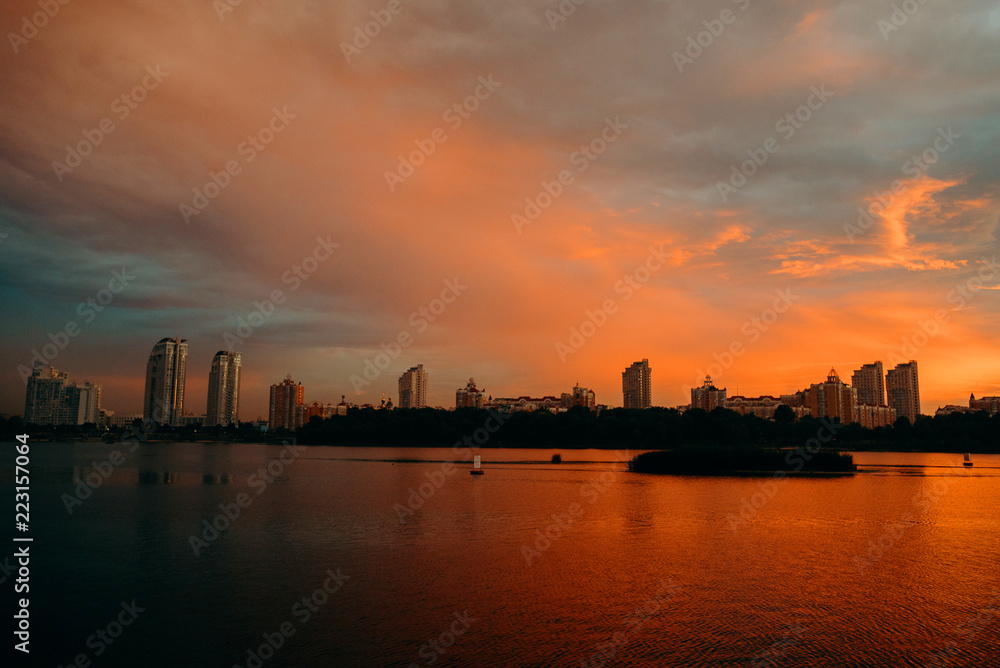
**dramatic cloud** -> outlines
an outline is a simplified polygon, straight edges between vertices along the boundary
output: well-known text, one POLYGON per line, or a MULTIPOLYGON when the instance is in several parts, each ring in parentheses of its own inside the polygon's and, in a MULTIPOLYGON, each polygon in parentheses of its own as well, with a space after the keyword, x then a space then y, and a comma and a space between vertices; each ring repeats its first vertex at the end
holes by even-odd
POLYGON ((559 393, 578 383, 596 390, 599 404, 621 405, 620 371, 636 359, 650 359, 656 405, 677 405, 713 363, 721 383, 745 395, 790 392, 823 378, 832 364, 846 379, 862 362, 919 360, 924 411, 1000 389, 997 245, 1000 171, 1000 9, 986 0, 920 4, 912 15, 894 15, 894 3, 718 0, 708 3, 586 1, 569 13, 559 2, 263 2, 69 2, 48 18, 35 2, 17 0, 0 9, 6 52, 0 60, 0 299, 3 303, 0 411, 21 413, 24 387, 17 368, 73 320, 81 330, 52 362, 58 369, 104 386, 104 405, 122 414, 139 410, 146 357, 157 339, 179 335, 190 341, 187 411, 203 412, 210 359, 253 311, 267 312, 266 322, 244 337, 243 418, 265 414, 268 386, 290 373, 305 384, 307 401, 370 401, 396 393, 396 377, 417 362, 429 369, 432 404, 448 406, 470 375, 492 395, 559 393), (405 331, 413 340, 360 395, 348 379, 405 331), (100 311, 86 305, 121 271, 133 277, 100 311), (758 320, 783 294, 795 297, 775 323, 758 320), (913 338, 940 308, 949 314, 931 336, 913 338), (450 283, 464 286, 441 313, 433 305, 450 283), (733 341, 743 342, 745 353, 722 364, 733 341))

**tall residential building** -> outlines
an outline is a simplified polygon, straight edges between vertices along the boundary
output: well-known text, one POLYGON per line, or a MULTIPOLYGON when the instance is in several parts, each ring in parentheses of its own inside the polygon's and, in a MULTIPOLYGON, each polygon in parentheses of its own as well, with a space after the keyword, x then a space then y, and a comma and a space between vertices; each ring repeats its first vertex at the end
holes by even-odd
POLYGON ((154 346, 148 360, 143 408, 143 417, 161 425, 177 426, 183 413, 186 364, 188 344, 186 339, 174 338, 163 338, 154 346))
POLYGON ((421 363, 416 366, 412 367, 402 374, 398 381, 399 401, 399 408, 426 408, 428 377, 421 363))
POLYGON ((43 425, 58 424, 61 418, 64 387, 68 380, 68 374, 58 372, 53 366, 34 366, 31 376, 27 380, 24 421, 28 423, 43 425))
POLYGON ((269 421, 269 429, 285 428, 290 430, 300 426, 299 419, 301 419, 297 407, 304 404, 304 388, 301 383, 296 384, 289 373, 282 383, 270 386, 269 421))
POLYGON ((920 413, 919 384, 917 363, 914 359, 909 362, 898 364, 886 374, 886 387, 889 405, 894 408, 898 417, 907 417, 912 424, 920 413))
POLYGON ((456 391, 456 408, 470 407, 479 408, 483 408, 483 390, 478 389, 474 378, 470 378, 465 388, 461 388, 456 391))
POLYGON ((804 403, 810 410, 813 417, 838 418, 841 424, 849 424, 857 421, 857 393, 856 389, 842 382, 834 368, 831 369, 825 382, 811 385, 804 393, 804 403))
POLYGON ((717 388, 712 381, 710 376, 706 376, 702 388, 692 388, 690 408, 700 408, 707 411, 710 411, 717 407, 725 407, 727 399, 727 392, 726 388, 717 388))
POLYGON ((87 382, 82 385, 69 382, 68 374, 60 372, 50 366, 35 366, 31 375, 27 380, 25 407, 25 422, 42 425, 82 425, 88 423, 97 423, 100 418, 100 400, 101 386, 87 382))
POLYGON ((648 358, 634 363, 622 372, 623 408, 645 409, 651 407, 651 390, 650 386, 651 376, 651 370, 648 363, 648 358))
POLYGON ((865 364, 859 369, 852 373, 851 385, 857 390, 857 400, 859 404, 865 404, 871 406, 886 406, 883 364, 880 360, 870 364, 865 364))
POLYGON ((242 354, 238 352, 218 351, 213 359, 209 377, 207 407, 206 413, 205 426, 225 426, 238 423, 238 408, 240 373, 242 358, 242 354))

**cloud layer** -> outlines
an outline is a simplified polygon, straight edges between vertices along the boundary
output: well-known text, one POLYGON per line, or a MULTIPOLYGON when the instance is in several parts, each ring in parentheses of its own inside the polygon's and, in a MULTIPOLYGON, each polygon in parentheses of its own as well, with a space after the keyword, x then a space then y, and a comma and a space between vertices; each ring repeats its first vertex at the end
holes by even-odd
POLYGON ((232 7, 223 2, 70 2, 32 32, 39 5, 19 0, 0 9, 8 49, 0 61, 0 234, 0 298, 3 302, 0 411, 22 412, 24 386, 16 370, 71 321, 81 329, 52 363, 76 379, 103 383, 105 406, 123 414, 139 409, 146 356, 164 335, 189 339, 188 411, 203 412, 210 357, 279 290, 284 300, 238 345, 244 354, 243 418, 266 414, 267 387, 290 373, 306 385, 306 401, 373 400, 394 394, 397 375, 418 362, 430 371, 431 404, 448 406, 471 375, 493 395, 560 393, 578 383, 596 390, 599 404, 621 405, 620 371, 637 359, 651 360, 655 405, 687 403, 686 389, 711 368, 732 394, 783 393, 819 381, 833 365, 845 377, 864 362, 919 359, 924 410, 1000 389, 997 246, 1000 125, 1000 9, 985 0, 922 5, 911 15, 893 15, 893 3, 725 0, 706 3, 650 2, 551 2, 245 2, 232 7), (403 332, 413 339, 359 395, 349 379, 403 332), (136 276, 99 311, 87 306, 122 268, 136 276), (796 297, 773 323, 768 311, 782 290, 796 297), (447 280, 467 286, 452 303, 437 307, 447 280), (321 261, 314 252, 324 242, 340 246, 321 261), (724 364, 734 341, 746 351, 724 364), (948 316, 926 334, 939 309, 948 316))

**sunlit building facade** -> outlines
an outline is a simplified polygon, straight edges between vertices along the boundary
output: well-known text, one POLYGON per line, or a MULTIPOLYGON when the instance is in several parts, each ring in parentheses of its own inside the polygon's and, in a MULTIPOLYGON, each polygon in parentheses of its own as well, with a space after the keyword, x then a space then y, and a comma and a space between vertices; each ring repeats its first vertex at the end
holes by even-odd
POLYGON ((400 377, 398 382, 399 402, 399 408, 403 409, 410 408, 425 408, 427 399, 428 376, 421 363, 405 371, 400 377))
POLYGON ((473 408, 482 408, 484 403, 483 390, 478 389, 474 378, 470 378, 465 388, 461 388, 456 391, 456 408, 472 407, 473 408))
POLYGON ((289 373, 284 382, 270 386, 269 417, 269 429, 277 429, 281 428, 292 430, 301 425, 301 414, 298 409, 304 402, 304 386, 300 383, 296 384, 289 373))
POLYGON ((146 376, 143 409, 143 417, 158 424, 176 426, 183 411, 186 365, 188 346, 187 340, 178 338, 163 338, 155 345, 149 357, 146 376))
POLYGON ((218 351, 213 359, 209 376, 207 408, 205 422, 205 426, 225 426, 238 423, 240 370, 242 361, 242 354, 238 352, 218 351))
POLYGON ((866 404, 870 406, 886 406, 884 372, 882 361, 877 361, 863 366, 852 374, 851 384, 857 391, 857 400, 859 404, 866 404))
POLYGON ((717 407, 724 407, 726 402, 727 392, 726 388, 717 388, 714 384, 710 376, 706 376, 701 388, 691 388, 691 400, 690 407, 710 411, 717 407))
POLYGON ((898 417, 906 417, 912 424, 920 413, 919 383, 917 363, 914 359, 909 362, 900 364, 886 374, 886 385, 888 404, 894 408, 898 417))
POLYGON ((647 358, 626 367, 622 374, 623 407, 629 409, 646 409, 651 407, 651 371, 647 358))

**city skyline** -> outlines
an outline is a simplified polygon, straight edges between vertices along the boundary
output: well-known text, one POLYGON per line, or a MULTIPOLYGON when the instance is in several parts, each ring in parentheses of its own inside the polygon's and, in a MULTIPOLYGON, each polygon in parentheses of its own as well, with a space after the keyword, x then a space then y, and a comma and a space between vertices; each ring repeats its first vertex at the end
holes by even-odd
MULTIPOLYGON (((652 401, 650 388, 651 368, 646 358, 628 365, 621 374, 622 408, 700 408, 707 411, 720 407, 770 418, 780 403, 793 408, 795 416, 810 412, 815 416, 837 417, 844 422, 858 421, 868 427, 892 425, 896 417, 906 417, 912 424, 918 415, 932 415, 961 405, 941 404, 933 411, 921 411, 918 361, 901 362, 881 376, 884 366, 881 360, 863 364, 853 371, 850 384, 843 382, 834 368, 830 369, 825 381, 785 392, 772 390, 755 396, 749 393, 728 394, 728 387, 717 387, 710 375, 705 377, 701 386, 690 388, 690 401, 677 404, 658 404, 652 401)), ((473 377, 462 387, 456 388, 452 406, 427 403, 428 373, 422 363, 409 368, 397 379, 398 403, 393 403, 393 395, 382 395, 380 403, 347 401, 344 394, 336 407, 328 397, 305 399, 305 386, 287 374, 283 382, 270 384, 267 417, 246 418, 242 422, 265 421, 273 427, 295 428, 305 423, 312 414, 323 418, 342 413, 349 406, 400 408, 506 407, 515 410, 525 410, 525 401, 538 407, 602 406, 617 407, 614 403, 596 402, 595 392, 576 383, 571 391, 531 398, 531 393, 518 392, 494 395, 477 386, 473 377)), ((187 339, 162 339, 154 346, 147 364, 146 412, 159 422, 177 426, 200 416, 206 427, 239 422, 241 352, 217 351, 208 375, 209 399, 205 414, 183 409, 186 375, 187 339)), ((82 424, 106 410, 112 423, 121 424, 130 414, 101 404, 101 384, 69 382, 68 374, 50 366, 36 365, 26 385, 24 417, 39 415, 54 419, 53 424, 82 424)), ((970 392, 969 408, 976 403, 974 390, 970 392)), ((989 407, 996 395, 978 403, 989 407)))
MULTIPOLYGON (((244 352, 244 415, 264 415, 268 385, 290 372, 324 396, 376 402, 416 360, 434 371, 428 404, 449 406, 453 389, 472 376, 501 392, 538 394, 584 382, 601 397, 614 397, 622 365, 644 357, 656 361, 651 393, 659 405, 681 404, 706 374, 748 395, 807 385, 858 360, 921 361, 921 411, 964 401, 970 391, 1000 393, 998 228, 997 88, 979 45, 996 42, 997 9, 988 2, 963 3, 958 21, 939 21, 928 6, 891 33, 878 28, 890 10, 865 4, 735 3, 734 21, 718 37, 703 31, 719 15, 699 4, 589 4, 553 25, 542 6, 513 2, 495 14, 459 2, 431 7, 409 5, 365 48, 344 53, 373 8, 345 2, 298 12, 243 3, 222 16, 202 3, 179 2, 166 9, 115 2, 58 14, 0 64, 8 131, 0 143, 0 298, 6 317, 0 325, 0 412, 19 413, 34 357, 102 385, 106 405, 139 412, 144 388, 140 361, 162 333, 185 337, 192 347, 186 407, 199 412, 208 399, 205 370, 218 349, 244 352), (94 41, 96 27, 142 26, 138 36, 123 28, 94 41)), ((15 31, 26 9, 5 4, 0 16, 15 31)))

